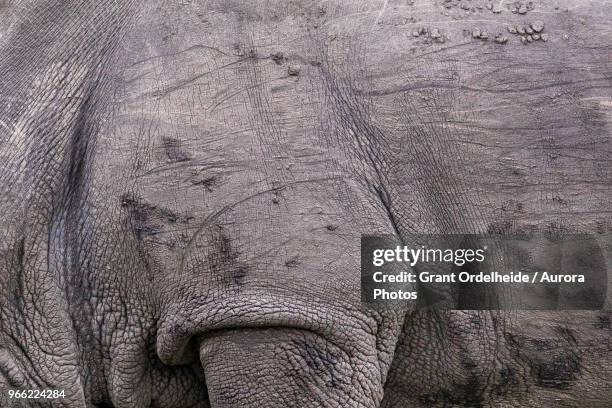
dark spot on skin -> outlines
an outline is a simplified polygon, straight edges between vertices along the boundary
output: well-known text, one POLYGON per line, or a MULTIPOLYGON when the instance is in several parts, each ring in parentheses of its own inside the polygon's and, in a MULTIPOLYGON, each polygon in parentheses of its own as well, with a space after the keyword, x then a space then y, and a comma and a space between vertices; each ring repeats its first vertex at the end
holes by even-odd
POLYGON ((25 239, 23 236, 18 242, 15 249, 15 264, 18 268, 16 269, 22 270, 24 266, 25 252, 25 239))
POLYGON ((239 261, 240 252, 233 247, 231 238, 228 233, 223 227, 218 225, 214 234, 211 244, 211 251, 207 257, 208 265, 214 274, 229 282, 239 285, 243 284, 250 268, 245 264, 239 261))
POLYGON ((292 65, 288 67, 288 71, 287 71, 289 76, 299 76, 301 72, 301 68, 298 66, 292 65))
POLYGON ((510 346, 513 348, 520 347, 522 343, 522 336, 519 336, 507 331, 503 331, 504 338, 508 344, 510 346))
POLYGON ((439 406, 443 407, 452 406, 458 406, 474 408, 483 408, 483 399, 481 395, 479 382, 476 376, 474 375, 469 378, 468 383, 455 385, 450 389, 445 389, 433 394, 426 394, 419 397, 420 402, 426 406, 439 406))
POLYGON ((272 201, 275 204, 279 204, 279 200, 282 195, 282 190, 283 192, 284 187, 280 181, 272 181, 272 192, 273 196, 272 201))
POLYGON ((468 357, 464 357, 461 362, 464 367, 468 369, 472 369, 477 367, 477 363, 468 357))
POLYGON ((611 325, 611 320, 609 315, 605 314, 601 314, 597 316, 597 322, 595 323, 595 327, 599 329, 606 330, 610 330, 612 326, 611 325))
POLYGON ((196 177, 192 177, 190 180, 191 184, 204 187, 208 192, 212 192, 215 187, 217 186, 218 182, 218 181, 217 177, 213 176, 209 176, 209 177, 202 178, 196 177))
POLYGON ((233 279, 235 284, 239 284, 237 285, 243 284, 244 280, 248 273, 248 269, 244 266, 240 265, 233 271, 232 276, 233 279))
POLYGON ((178 218, 176 214, 171 211, 167 209, 161 208, 163 209, 159 209, 159 214, 170 223, 176 223, 176 222, 178 218))
POLYGON ((504 335, 511 352, 517 359, 525 363, 530 368, 529 373, 537 385, 544 388, 569 389, 581 371, 580 358, 575 351, 576 340, 571 329, 561 326, 554 329, 560 336, 549 338, 536 338, 505 332, 504 335))
POLYGON ((144 223, 138 223, 134 226, 134 230, 139 240, 146 236, 156 235, 161 231, 153 226, 147 225, 144 223))
POLYGON ((284 54, 281 52, 278 52, 271 54, 270 57, 274 63, 275 63, 278 65, 282 65, 285 59, 284 54))
POLYGON ((285 266, 289 267, 290 268, 297 267, 301 263, 298 256, 295 256, 285 262, 285 266))
POLYGON ((162 141, 165 152, 169 160, 173 162, 181 162, 190 160, 191 158, 189 155, 180 149, 180 142, 176 139, 166 137, 162 137, 162 141))
POLYGON ((158 234, 159 230, 158 228, 152 221, 153 214, 156 209, 155 207, 142 202, 136 197, 128 193, 123 195, 121 199, 121 206, 128 209, 130 224, 137 238, 141 240, 146 236, 158 234))
POLYGON ((173 224, 179 221, 186 223, 187 219, 179 217, 177 214, 168 209, 155 206, 145 202, 131 193, 127 193, 122 195, 120 203, 122 207, 128 210, 130 224, 139 241, 145 237, 158 234, 162 228, 164 223, 168 223, 173 224))
POLYGON ((562 356, 546 361, 534 361, 531 365, 531 373, 538 385, 546 388, 567 389, 571 387, 572 382, 576 381, 577 377, 581 370, 578 356, 572 354, 570 355, 562 356))
POLYGON ((14 299, 14 303, 19 311, 22 311, 24 300, 24 279, 23 274, 25 267, 25 261, 26 257, 25 252, 25 238, 23 237, 17 241, 12 252, 11 267, 13 268, 14 272, 12 279, 14 283, 13 293, 14 299))
POLYGON ((326 226, 326 229, 330 231, 334 231, 339 227, 336 225, 330 224, 326 226))

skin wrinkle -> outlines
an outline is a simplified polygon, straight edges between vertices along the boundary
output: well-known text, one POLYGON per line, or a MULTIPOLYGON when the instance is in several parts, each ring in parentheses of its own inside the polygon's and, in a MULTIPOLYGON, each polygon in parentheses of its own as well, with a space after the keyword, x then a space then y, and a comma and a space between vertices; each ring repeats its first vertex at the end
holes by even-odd
MULTIPOLYGON (((59 354, 54 351, 63 349, 60 347, 56 349, 57 345, 53 345, 53 342, 49 340, 44 340, 39 335, 39 331, 30 339, 35 343, 32 343, 48 356, 52 356, 59 357, 58 367, 65 365, 69 371, 63 370, 53 373, 57 375, 56 379, 61 381, 66 375, 71 376, 72 367, 72 363, 68 364, 61 363, 62 360, 70 361, 73 357, 71 354, 70 347, 64 348, 67 354, 59 354), (48 349, 52 346, 55 349, 48 349), (44 344, 40 342, 44 341, 44 344)), ((43 322, 36 321, 31 323, 34 327, 47 327, 52 334, 56 330, 56 334, 63 332, 70 333, 70 331, 57 326, 57 324, 48 325, 43 322)), ((77 399, 79 395, 71 394, 78 390, 72 389, 73 385, 66 384, 64 387, 68 393, 67 397, 67 401, 73 401, 73 403, 78 404, 77 399)), ((46 288, 43 290, 48 290, 43 282, 40 283, 42 284, 34 286, 33 290, 28 290, 29 292, 26 298, 37 299, 39 296, 39 287, 46 288)), ((34 305, 36 312, 39 316, 45 316, 48 312, 48 306, 41 308, 37 307, 39 303, 34 302, 34 305)), ((44 186, 48 191, 56 188, 54 184, 45 183, 45 178, 42 178, 44 184, 40 187, 44 186)), ((58 153, 64 154, 65 150, 62 151, 59 142, 55 145, 51 145, 51 149, 57 150, 60 149, 58 153)), ((39 369, 39 362, 34 362, 30 359, 31 367, 27 370, 35 369, 39 369)), ((51 268, 53 264, 59 261, 54 258, 48 258, 46 262, 47 262, 51 268)), ((76 174, 71 170, 67 175, 70 180, 75 179, 75 181, 78 177, 75 178, 76 174)), ((51 176, 60 169, 57 167, 48 167, 51 176)), ((36 388, 44 388, 45 379, 38 384, 35 385, 36 388)), ((56 100, 55 91, 52 91, 50 95, 52 103, 56 100)), ((64 207, 64 204, 61 198, 56 208, 64 207)), ((32 345, 29 346, 29 351, 21 350, 29 356, 32 352, 31 348, 32 345)), ((71 186, 68 186, 67 194, 71 194, 74 192, 71 186)), ((49 372, 43 371, 41 377, 41 378, 48 377, 49 372)), ((61 275, 56 277, 60 280, 58 283, 60 287, 65 286, 61 283, 61 275)), ((76 134, 78 135, 84 130, 77 127, 76 134)), ((53 234, 46 239, 55 240, 56 236, 53 234)), ((70 380, 79 388, 79 381, 70 380)), ((65 296, 59 296, 56 294, 55 296, 57 300, 61 299, 65 296)), ((37 125, 31 122, 31 125, 25 125, 30 128, 37 125)), ((45 217, 62 217, 58 215, 54 216, 50 214, 45 217)), ((19 340, 15 339, 17 342, 23 341, 24 338, 20 336, 19 340)), ((35 173, 30 176, 37 179, 37 174, 35 173)), ((30 314, 30 311, 25 311, 22 313, 26 313, 26 316, 30 314)), ((39 185, 34 184, 33 188, 37 189, 39 185)), ((58 221, 60 226, 63 225, 63 221, 58 221)), ((53 384, 53 382, 48 382, 48 386, 53 384)), ((82 400, 83 395, 79 396, 82 400)), ((52 358, 53 360, 57 360, 57 358, 52 358)), ((33 154, 37 154, 40 152, 36 152, 33 154)), ((75 163, 73 159, 71 163, 75 163)), ((32 214, 36 214, 33 210, 32 214)), ((31 268, 29 264, 27 268, 31 268)), ((49 377, 46 381, 50 381, 49 377)), ((57 311, 62 311, 59 308, 57 311)), ((24 295, 25 292, 21 291, 24 295)), ((81 154, 79 151, 77 154, 81 154)), ((64 245, 61 242, 60 245, 64 245)), ((61 306, 61 303, 57 304, 61 306)), ((51 313, 56 314, 56 312, 51 313)))

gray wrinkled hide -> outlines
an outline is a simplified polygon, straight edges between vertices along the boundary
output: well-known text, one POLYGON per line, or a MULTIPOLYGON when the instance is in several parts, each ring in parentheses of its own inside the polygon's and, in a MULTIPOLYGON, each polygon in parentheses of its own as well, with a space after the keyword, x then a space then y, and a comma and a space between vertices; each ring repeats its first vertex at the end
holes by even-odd
POLYGON ((235 0, 183 1, 9 1, 0 2, 0 406, 5 407, 430 407, 608 407, 612 402, 612 349, 610 312, 517 312, 455 311, 397 313, 364 311, 359 298, 359 239, 361 234, 564 232, 586 232, 595 236, 612 266, 611 220, 612 16, 609 4, 584 0, 549 2, 360 0, 338 1, 235 0), (7 401, 7 388, 65 389, 64 400, 7 401))

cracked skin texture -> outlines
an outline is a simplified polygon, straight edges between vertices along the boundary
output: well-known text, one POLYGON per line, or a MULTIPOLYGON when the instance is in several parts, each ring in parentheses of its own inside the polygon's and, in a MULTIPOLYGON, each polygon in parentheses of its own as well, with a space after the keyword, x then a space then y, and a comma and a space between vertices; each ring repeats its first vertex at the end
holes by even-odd
POLYGON ((359 301, 359 234, 456 233, 542 231, 586 232, 595 235, 611 265, 610 221, 611 11, 603 4, 573 0, 566 11, 540 1, 525 15, 487 10, 444 16, 442 5, 432 1, 272 1, 124 2, 6 1, 0 7, 0 407, 538 407, 608 407, 612 402, 612 347, 609 306, 598 312, 445 311, 396 313, 364 310, 359 301), (524 45, 512 35, 504 45, 471 37, 473 26, 493 34, 511 24, 527 24, 532 18, 544 21, 549 39, 524 45), (6 388, 64 388, 65 399, 7 401, 6 388), (437 29, 446 37, 444 43, 410 35, 419 25, 437 29))

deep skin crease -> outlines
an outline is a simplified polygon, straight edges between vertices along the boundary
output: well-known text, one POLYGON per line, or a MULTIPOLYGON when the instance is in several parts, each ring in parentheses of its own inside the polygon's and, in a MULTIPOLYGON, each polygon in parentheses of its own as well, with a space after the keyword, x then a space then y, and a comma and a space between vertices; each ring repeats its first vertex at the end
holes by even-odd
POLYGON ((609 302, 603 311, 410 311, 406 313, 363 309, 359 296, 359 239, 361 234, 462 233, 566 232, 591 234, 598 240, 608 264, 612 265, 610 204, 612 180, 610 156, 612 12, 605 4, 581 0, 556 4, 536 1, 513 14, 513 4, 473 0, 467 9, 434 1, 84 1, 7 1, 0 3, 0 407, 543 407, 608 407, 612 402, 612 343, 609 302), (65 390, 65 399, 7 401, 8 388, 65 390), (533 21, 544 21, 547 42, 507 32, 507 25, 527 26, 533 21))

